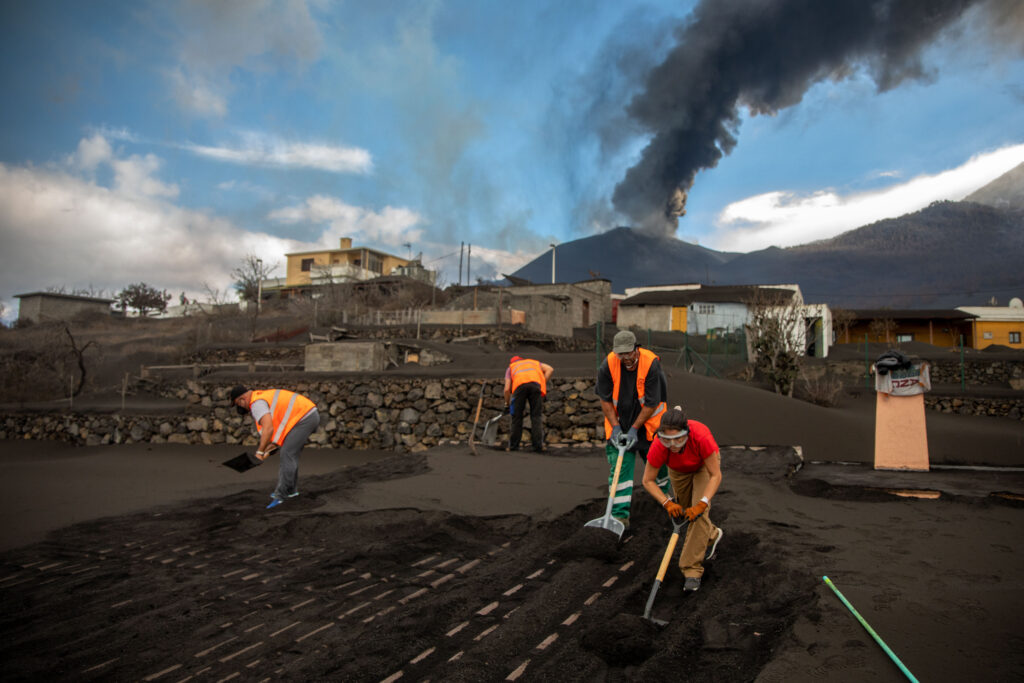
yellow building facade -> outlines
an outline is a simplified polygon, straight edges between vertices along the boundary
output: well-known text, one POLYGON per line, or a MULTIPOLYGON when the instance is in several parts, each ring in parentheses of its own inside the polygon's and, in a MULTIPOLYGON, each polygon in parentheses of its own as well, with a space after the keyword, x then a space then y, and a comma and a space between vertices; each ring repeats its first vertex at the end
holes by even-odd
POLYGON ((1015 349, 1024 349, 1022 338, 1024 334, 1024 305, 1020 298, 1012 298, 1008 306, 1003 307, 997 306, 961 307, 957 309, 971 314, 975 316, 972 322, 972 336, 974 348, 981 349, 994 345, 1000 345, 1015 349))
POLYGON ((290 253, 286 255, 286 287, 297 287, 336 282, 366 280, 375 277, 390 274, 396 267, 408 265, 410 261, 378 250, 365 247, 352 247, 352 238, 341 238, 339 249, 290 253))

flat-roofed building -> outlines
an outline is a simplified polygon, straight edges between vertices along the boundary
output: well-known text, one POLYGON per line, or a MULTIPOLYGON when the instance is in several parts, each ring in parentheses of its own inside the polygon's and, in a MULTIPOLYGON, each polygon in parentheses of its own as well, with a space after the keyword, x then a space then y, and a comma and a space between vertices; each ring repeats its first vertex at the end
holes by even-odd
POLYGON ((47 292, 34 292, 15 295, 19 300, 19 311, 18 320, 36 322, 67 320, 85 314, 99 314, 110 315, 113 299, 47 292))

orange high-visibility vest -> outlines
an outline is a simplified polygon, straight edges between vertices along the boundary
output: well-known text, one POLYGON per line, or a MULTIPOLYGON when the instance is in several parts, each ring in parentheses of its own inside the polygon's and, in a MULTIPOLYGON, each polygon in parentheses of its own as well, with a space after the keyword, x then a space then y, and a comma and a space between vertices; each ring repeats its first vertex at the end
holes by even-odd
MULTIPOLYGON (((638 400, 642 406, 645 393, 645 381, 649 370, 654 360, 659 359, 657 355, 647 349, 639 348, 639 361, 636 373, 636 384, 638 400)), ((612 399, 617 412, 621 373, 620 360, 614 352, 606 356, 613 383, 612 399)), ((653 441, 661 420, 662 415, 668 407, 664 401, 658 404, 654 412, 645 423, 646 432, 648 441, 653 441)), ((613 427, 606 417, 604 421, 606 435, 606 439, 610 439, 613 427)), ((627 431, 630 426, 623 425, 623 429, 627 431)))
POLYGON ((546 395, 546 379, 540 361, 529 359, 522 359, 517 361, 510 363, 511 377, 511 390, 513 394, 520 385, 530 382, 536 382, 540 384, 541 391, 542 395, 546 395))
MULTIPOLYGON (((254 390, 251 395, 250 406, 257 400, 263 400, 269 403, 274 432, 271 441, 279 446, 283 445, 284 440, 290 430, 312 409, 316 407, 314 403, 307 398, 297 393, 286 390, 254 390)), ((257 421, 256 425, 257 431, 261 433, 262 428, 257 421)))

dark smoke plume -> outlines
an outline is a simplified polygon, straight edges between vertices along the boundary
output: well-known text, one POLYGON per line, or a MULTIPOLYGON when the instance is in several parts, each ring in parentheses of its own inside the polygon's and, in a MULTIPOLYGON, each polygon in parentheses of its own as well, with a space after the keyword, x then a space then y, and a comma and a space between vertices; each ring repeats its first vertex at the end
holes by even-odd
POLYGON ((1022 0, 702 0, 687 23, 677 32, 677 45, 662 63, 648 75, 644 90, 631 101, 627 114, 652 136, 640 160, 617 186, 613 196, 614 207, 641 228, 672 236, 679 216, 684 215, 687 195, 699 170, 712 168, 735 147, 740 106, 758 114, 773 113, 800 102, 809 88, 821 79, 845 79, 861 67, 868 69, 880 91, 886 91, 909 79, 921 79, 928 75, 921 62, 921 50, 975 5, 990 18, 1003 14, 1019 25, 1022 0))

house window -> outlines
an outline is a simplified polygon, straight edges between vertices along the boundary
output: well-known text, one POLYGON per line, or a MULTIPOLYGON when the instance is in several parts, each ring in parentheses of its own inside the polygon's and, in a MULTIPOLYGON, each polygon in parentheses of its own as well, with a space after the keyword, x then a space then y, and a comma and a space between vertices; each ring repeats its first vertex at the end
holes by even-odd
POLYGON ((698 304, 698 314, 714 314, 715 308, 713 304, 698 304))
POLYGON ((985 331, 984 333, 983 331, 983 339, 993 339, 993 332, 989 331, 985 331))
POLYGON ((909 342, 913 342, 913 334, 896 334, 896 340, 898 343, 909 342))
POLYGON ((314 258, 301 259, 301 272, 309 272, 311 269, 314 262, 314 258))
POLYGON ((1009 334, 1009 343, 1014 344, 1021 344, 1021 331, 1010 331, 1009 334))

